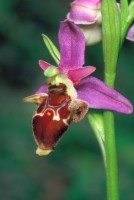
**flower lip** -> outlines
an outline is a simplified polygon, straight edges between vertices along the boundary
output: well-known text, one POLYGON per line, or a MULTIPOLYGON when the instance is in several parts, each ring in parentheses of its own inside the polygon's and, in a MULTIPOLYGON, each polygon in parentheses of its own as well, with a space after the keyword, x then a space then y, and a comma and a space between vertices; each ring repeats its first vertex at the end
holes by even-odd
POLYGON ((45 154, 45 156, 51 153, 52 151, 52 149, 48 150, 45 150, 38 147, 36 151, 36 154, 40 156, 44 156, 45 154))
MULTIPOLYGON (((61 137, 68 128, 68 127, 72 121, 76 122, 81 121, 87 112, 88 110, 88 104, 84 101, 76 99, 78 98, 73 99, 68 93, 66 84, 63 83, 58 85, 48 84, 48 96, 45 95, 33 117, 33 129, 35 140, 37 144, 38 147, 36 153, 41 156, 43 155, 47 155, 48 154, 54 149, 61 137)), ((37 94, 38 98, 40 99, 40 94, 37 94)))

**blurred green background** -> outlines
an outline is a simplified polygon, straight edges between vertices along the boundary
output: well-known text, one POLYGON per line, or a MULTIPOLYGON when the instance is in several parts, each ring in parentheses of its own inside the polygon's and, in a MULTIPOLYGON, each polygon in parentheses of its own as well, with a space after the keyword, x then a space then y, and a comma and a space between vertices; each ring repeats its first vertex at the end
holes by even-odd
MULTIPOLYGON (((82 200, 106 200, 105 173, 99 146, 91 130, 86 119, 77 124, 72 124, 69 130, 58 145, 53 153, 46 157, 38 157, 35 153, 36 146, 32 135, 31 118, 35 110, 35 106, 31 104, 26 104, 22 102, 22 98, 31 94, 44 82, 44 77, 42 71, 38 65, 38 60, 43 59, 54 64, 42 40, 41 33, 45 33, 58 45, 57 33, 59 25, 59 21, 63 20, 69 10, 69 1, 63 0, 0 0, 0 67, 1 81, 0 85, 1 97, 0 110, 1 114, 0 119, 0 200, 11 200, 82 200)), ((126 115, 115 113, 117 146, 118 150, 121 200, 134 200, 134 114, 126 115)), ((116 85, 117 89, 134 103, 134 43, 125 40, 124 47, 120 53, 116 85)), ((92 47, 88 47, 86 51, 86 64, 97 66, 97 71, 94 75, 103 79, 103 69, 102 50, 101 43, 92 47)))

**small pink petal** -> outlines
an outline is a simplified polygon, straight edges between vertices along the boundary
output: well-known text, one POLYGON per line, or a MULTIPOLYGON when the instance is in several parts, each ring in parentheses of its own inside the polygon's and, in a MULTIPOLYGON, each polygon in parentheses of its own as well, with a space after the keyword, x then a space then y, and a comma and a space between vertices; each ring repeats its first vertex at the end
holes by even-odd
POLYGON ((91 66, 86 66, 88 67, 83 67, 72 69, 71 68, 68 72, 68 77, 74 84, 78 84, 80 81, 82 79, 88 76, 93 73, 96 69, 95 67, 91 66))
POLYGON ((134 41, 134 22, 130 28, 129 28, 126 39, 131 40, 129 41, 134 41))
POLYGON ((39 65, 44 71, 50 66, 52 65, 43 60, 39 60, 39 65))

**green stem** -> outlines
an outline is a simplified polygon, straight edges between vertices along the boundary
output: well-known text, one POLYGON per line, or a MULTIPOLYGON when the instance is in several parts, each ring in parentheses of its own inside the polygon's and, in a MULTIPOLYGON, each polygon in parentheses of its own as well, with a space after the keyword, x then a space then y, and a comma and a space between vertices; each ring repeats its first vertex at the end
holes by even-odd
POLYGON ((105 111, 104 115, 105 125, 104 123, 105 133, 105 140, 106 158, 106 168, 107 186, 107 192, 108 200, 117 200, 119 199, 118 188, 118 170, 117 165, 116 148, 115 140, 114 123, 114 117, 113 113, 109 111, 105 111))
MULTIPOLYGON (((107 186, 107 192, 108 200, 118 200, 119 198, 118 179, 117 154, 116 150, 115 133, 114 120, 114 116, 113 112, 109 111, 105 111, 104 114, 104 118, 105 124, 104 122, 105 137, 105 141, 106 159, 106 168, 107 186)), ((105 83, 106 83, 113 88, 114 88, 115 78, 115 76, 107 76, 105 73, 105 83)))
MULTIPOLYGON (((106 168, 107 186, 107 192, 108 200, 119 200, 118 178, 117 155, 116 150, 115 133, 114 120, 114 116, 113 112, 109 111, 105 111, 104 114, 104 119, 105 141, 106 159, 106 168)), ((106 83, 113 88, 114 88, 115 78, 115 76, 107 76, 107 74, 105 74, 105 83, 106 83)))
MULTIPOLYGON (((116 76, 116 69, 119 51, 120 41, 120 17, 118 9, 115 0, 103 0, 102 3, 102 22, 103 44, 103 49, 105 68, 105 74, 104 72, 105 79, 105 83, 114 89, 114 85, 116 76)), ((112 112, 110 111, 105 111, 104 114, 104 126, 105 140, 106 162, 106 168, 107 190, 107 194, 108 200, 119 200, 118 178, 118 169, 117 165, 116 146, 115 140, 114 123, 114 116, 112 112)))

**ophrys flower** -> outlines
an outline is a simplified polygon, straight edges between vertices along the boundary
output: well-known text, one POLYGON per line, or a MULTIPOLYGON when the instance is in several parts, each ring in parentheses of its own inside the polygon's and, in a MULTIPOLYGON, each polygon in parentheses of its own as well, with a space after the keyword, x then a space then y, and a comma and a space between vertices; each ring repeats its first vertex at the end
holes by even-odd
POLYGON ((33 117, 33 129, 35 140, 38 146, 36 153, 40 155, 46 155, 52 151, 63 134, 67 129, 69 125, 72 121, 78 122, 87 114, 88 108, 101 109, 106 109, 128 114, 132 112, 133 108, 130 102, 123 96, 115 90, 111 88, 101 81, 101 80, 89 75, 95 71, 95 68, 91 66, 83 67, 84 61, 85 41, 83 33, 80 30, 73 22, 65 21, 61 23, 59 31, 60 57, 60 61, 57 68, 54 66, 44 61, 39 61, 39 64, 44 71, 45 76, 48 78, 46 83, 39 88, 34 95, 25 98, 24 101, 27 102, 32 102, 38 105, 38 108, 33 117))

